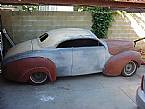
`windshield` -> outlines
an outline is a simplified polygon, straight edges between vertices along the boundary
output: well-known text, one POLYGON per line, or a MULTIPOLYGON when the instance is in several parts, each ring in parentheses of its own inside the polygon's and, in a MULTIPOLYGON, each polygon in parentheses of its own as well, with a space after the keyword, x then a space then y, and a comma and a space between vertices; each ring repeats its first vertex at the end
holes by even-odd
POLYGON ((49 35, 46 33, 45 33, 39 37, 40 41, 43 42, 49 35))

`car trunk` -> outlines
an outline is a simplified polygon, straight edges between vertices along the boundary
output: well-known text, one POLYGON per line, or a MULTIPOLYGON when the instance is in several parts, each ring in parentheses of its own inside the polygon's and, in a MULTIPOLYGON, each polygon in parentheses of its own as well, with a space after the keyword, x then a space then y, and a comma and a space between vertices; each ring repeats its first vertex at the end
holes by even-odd
POLYGON ((7 53, 6 54, 5 58, 7 58, 14 55, 26 52, 26 51, 30 51, 33 50, 32 41, 33 40, 28 40, 28 41, 21 43, 20 43, 13 47, 9 49, 7 53))

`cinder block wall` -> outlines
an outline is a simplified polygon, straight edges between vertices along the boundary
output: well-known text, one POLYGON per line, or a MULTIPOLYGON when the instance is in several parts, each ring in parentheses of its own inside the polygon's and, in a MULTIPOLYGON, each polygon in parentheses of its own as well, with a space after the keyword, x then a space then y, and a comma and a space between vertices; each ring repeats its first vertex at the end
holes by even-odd
POLYGON ((91 29, 92 23, 92 19, 91 14, 84 12, 32 12, 34 13, 26 12, 0 12, 2 16, 3 24, 6 29, 8 32, 12 37, 16 44, 24 41, 38 37, 43 33, 48 31, 52 29, 70 27, 75 27, 82 28, 91 29))
MULTIPOLYGON (((0 12, 0 13, 2 16, 3 24, 6 29, 15 42, 15 43, 19 43, 24 41, 38 37, 43 33, 48 31, 52 29, 70 27, 77 27, 82 28, 91 29, 92 23, 92 17, 90 13, 82 12, 32 12, 34 13, 26 12, 0 12)), ((121 15, 119 15, 119 14, 114 16, 114 20, 111 27, 109 29, 108 34, 108 38, 111 39, 119 39, 132 40, 132 41, 139 38, 139 37, 135 32, 131 26, 131 22, 121 15)), ((145 49, 145 43, 144 41, 140 41, 142 42, 137 43, 137 47, 140 48, 145 49)))
MULTIPOLYGON (((113 20, 112 25, 109 29, 108 34, 108 38, 111 39, 118 39, 129 40, 133 41, 140 38, 136 33, 132 27, 131 26, 131 22, 124 16, 117 14, 119 15, 115 15, 114 18, 114 22, 113 20)), ((141 48, 145 50, 145 42, 143 41, 139 41, 141 42, 138 42, 136 46, 137 48, 141 48)))

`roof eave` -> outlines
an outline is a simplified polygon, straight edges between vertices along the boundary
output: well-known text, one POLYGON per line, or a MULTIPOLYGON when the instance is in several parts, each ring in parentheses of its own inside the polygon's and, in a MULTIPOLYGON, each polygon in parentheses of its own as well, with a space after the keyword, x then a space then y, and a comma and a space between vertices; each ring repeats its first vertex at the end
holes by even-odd
POLYGON ((18 5, 25 5, 23 4, 30 5, 41 5, 39 4, 48 5, 77 5, 90 6, 94 6, 109 7, 114 7, 127 8, 125 7, 129 8, 127 7, 134 8, 145 8, 145 2, 133 2, 119 1, 103 0, 0 0, 0 4, 4 4, 9 5, 7 4, 18 5))

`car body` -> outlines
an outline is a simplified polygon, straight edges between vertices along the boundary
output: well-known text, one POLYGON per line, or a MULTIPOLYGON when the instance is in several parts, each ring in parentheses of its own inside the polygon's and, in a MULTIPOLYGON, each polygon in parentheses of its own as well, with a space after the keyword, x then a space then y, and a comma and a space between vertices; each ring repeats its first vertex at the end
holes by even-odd
POLYGON ((45 33, 39 37, 35 39, 29 40, 16 45, 9 50, 4 58, 3 63, 3 73, 6 78, 17 81, 26 82, 30 80, 35 83, 42 83, 48 77, 51 81, 55 81, 56 77, 65 76, 71 76, 88 74, 102 72, 106 75, 111 76, 117 76, 121 74, 125 76, 132 76, 136 71, 137 67, 139 67, 141 63, 141 54, 135 51, 133 46, 133 42, 129 41, 115 40, 100 40, 89 30, 78 28, 62 28, 60 29, 56 29, 45 33), (35 81, 33 77, 37 78, 43 77, 43 81, 35 81))
POLYGON ((139 109, 145 109, 145 79, 143 75, 142 77, 141 86, 138 87, 136 94, 136 102, 139 109))

